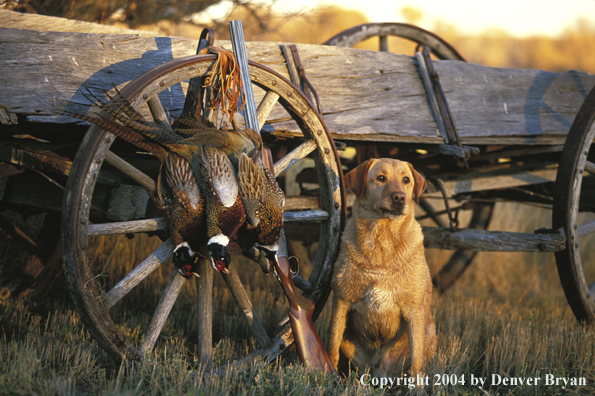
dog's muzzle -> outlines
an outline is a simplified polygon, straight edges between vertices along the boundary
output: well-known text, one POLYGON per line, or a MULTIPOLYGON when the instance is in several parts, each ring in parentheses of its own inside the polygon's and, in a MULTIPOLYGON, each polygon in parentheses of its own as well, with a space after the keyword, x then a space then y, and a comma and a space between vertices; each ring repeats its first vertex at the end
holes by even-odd
POLYGON ((385 218, 395 218, 406 214, 407 208, 406 197, 405 193, 401 192, 393 192, 391 195, 391 201, 386 203, 381 209, 383 214, 385 218))

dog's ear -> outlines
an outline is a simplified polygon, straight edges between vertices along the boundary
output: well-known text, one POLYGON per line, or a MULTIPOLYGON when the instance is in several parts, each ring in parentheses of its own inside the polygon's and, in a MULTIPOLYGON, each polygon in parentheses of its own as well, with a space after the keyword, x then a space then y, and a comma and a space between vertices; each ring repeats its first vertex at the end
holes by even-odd
POLYGON ((373 161, 369 160, 364 162, 357 167, 352 170, 344 176, 345 183, 355 194, 357 198, 362 197, 365 191, 365 189, 368 171, 373 161))
POLYGON ((412 173, 414 180, 414 197, 416 200, 416 202, 419 206, 419 199, 425 190, 427 186, 427 183, 425 179, 420 173, 416 171, 410 163, 407 163, 412 173))

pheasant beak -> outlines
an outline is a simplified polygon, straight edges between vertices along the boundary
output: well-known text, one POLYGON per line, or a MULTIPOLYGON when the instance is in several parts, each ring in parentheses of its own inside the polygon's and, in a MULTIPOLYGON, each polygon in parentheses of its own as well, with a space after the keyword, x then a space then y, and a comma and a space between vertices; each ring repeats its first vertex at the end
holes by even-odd
POLYGON ((189 264, 187 264, 180 268, 178 268, 178 272, 183 276, 186 278, 189 278, 193 276, 198 277, 200 277, 194 270, 193 266, 189 264))
POLYGON ((225 247, 217 243, 213 243, 208 246, 209 252, 209 256, 211 263, 212 267, 216 270, 228 274, 232 273, 227 268, 231 262, 230 256, 227 252, 225 247))
POLYGON ((275 268, 274 264, 277 259, 276 255, 276 251, 269 250, 259 245, 259 262, 264 273, 269 273, 275 268))
POLYGON ((175 247, 173 254, 173 261, 176 268, 179 274, 183 276, 187 279, 193 276, 199 277, 195 267, 196 262, 196 258, 193 252, 188 244, 185 242, 175 247))
POLYGON ((226 264, 224 261, 220 260, 214 260, 211 256, 211 263, 214 269, 215 269, 226 274, 230 274, 231 272, 226 268, 226 264))

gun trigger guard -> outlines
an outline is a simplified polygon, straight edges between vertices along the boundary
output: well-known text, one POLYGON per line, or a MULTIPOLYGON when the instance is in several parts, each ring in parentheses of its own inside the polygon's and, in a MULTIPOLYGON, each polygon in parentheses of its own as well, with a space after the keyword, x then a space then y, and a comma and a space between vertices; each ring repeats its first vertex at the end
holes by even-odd
POLYGON ((292 278, 299 274, 299 261, 296 256, 291 256, 288 258, 289 264, 289 269, 292 276, 292 278))

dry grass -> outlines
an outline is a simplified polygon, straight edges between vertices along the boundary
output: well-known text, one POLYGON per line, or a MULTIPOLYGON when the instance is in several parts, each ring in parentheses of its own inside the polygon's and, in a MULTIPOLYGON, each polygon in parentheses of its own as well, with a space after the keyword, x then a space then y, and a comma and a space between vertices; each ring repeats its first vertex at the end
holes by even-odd
MULTIPOLYGON (((519 395, 580 393, 587 394, 595 393, 595 334, 576 324, 564 299, 551 254, 510 253, 506 254, 483 253, 449 293, 435 298, 434 313, 439 335, 438 352, 426 369, 431 381, 425 390, 430 394, 510 394, 519 395), (540 385, 490 386, 492 374, 514 378, 541 377, 540 385), (584 377, 588 386, 544 386, 546 373, 561 377, 584 377), (444 374, 464 376, 466 385, 432 386, 435 376, 444 374), (487 378, 484 391, 469 383, 470 375, 487 378)), ((116 367, 90 337, 74 311, 66 304, 55 302, 48 311, 25 299, 0 301, 0 395, 54 395, 105 394, 125 395, 200 394, 400 394, 408 392, 406 387, 382 389, 361 385, 356 375, 338 380, 300 366, 294 351, 271 364, 257 362, 248 366, 231 368, 225 376, 204 378, 191 374, 202 371, 196 359, 197 317, 195 303, 196 293, 193 282, 188 282, 175 306, 152 356, 140 363, 116 367)), ((215 366, 220 366, 244 356, 251 347, 248 329, 221 279, 215 276, 214 309, 215 366)), ((158 270, 122 302, 114 314, 119 320, 125 333, 135 343, 140 342, 171 267, 169 263, 158 270)), ((122 237, 96 240, 95 258, 99 268, 104 268, 105 282, 111 283, 159 243, 157 238, 137 237, 131 240, 122 237)), ((240 275, 269 333, 288 309, 279 287, 271 276, 263 277, 252 263, 238 263, 240 275)), ((491 228, 533 230, 549 222, 549 211, 499 205, 491 228), (522 210, 524 228, 514 224, 522 210)), ((328 303, 316 325, 325 341, 330 315, 328 303)), ((445 252, 427 251, 432 271, 439 270, 445 252)))

